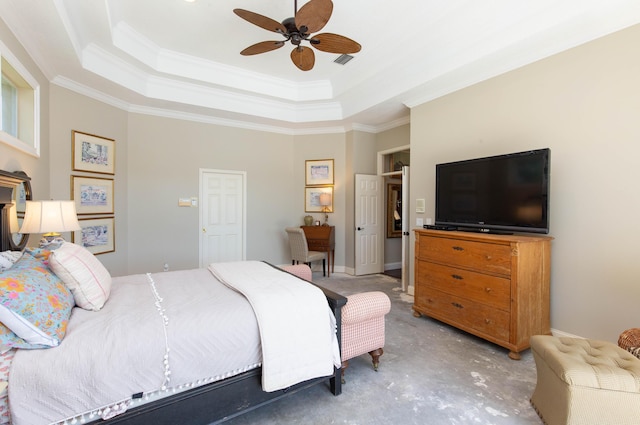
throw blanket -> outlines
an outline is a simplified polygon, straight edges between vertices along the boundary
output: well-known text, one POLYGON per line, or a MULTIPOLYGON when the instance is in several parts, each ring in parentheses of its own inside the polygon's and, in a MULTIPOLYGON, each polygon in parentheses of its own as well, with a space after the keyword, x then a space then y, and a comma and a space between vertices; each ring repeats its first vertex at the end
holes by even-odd
POLYGON ((285 388, 309 379, 332 375, 335 367, 340 367, 341 363, 336 334, 336 323, 323 292, 318 288, 294 276, 287 274, 263 262, 247 261, 243 262, 213 263, 208 268, 219 281, 243 294, 252 306, 258 322, 262 348, 262 390, 269 392, 285 388))

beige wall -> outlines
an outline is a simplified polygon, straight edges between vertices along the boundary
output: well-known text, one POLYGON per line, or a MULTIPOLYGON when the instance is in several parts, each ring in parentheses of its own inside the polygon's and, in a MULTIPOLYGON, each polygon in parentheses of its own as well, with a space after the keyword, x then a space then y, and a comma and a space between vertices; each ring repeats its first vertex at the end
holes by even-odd
MULTIPOLYGON (((128 142, 127 131, 128 114, 124 111, 51 84, 50 119, 50 138, 49 138, 51 169, 48 180, 50 188, 50 199, 72 199, 71 176, 87 176, 114 179, 114 184, 115 252, 100 254, 99 259, 113 275, 127 274, 129 263, 129 229, 126 217, 128 216, 127 193, 129 183, 128 174, 129 167, 127 149, 128 142), (72 130, 84 132, 115 140, 115 176, 72 171, 72 130)), ((91 217, 79 215, 80 220, 91 217)))
POLYGON ((551 148, 550 236, 555 237, 552 247, 551 327, 566 333, 614 341, 623 329, 639 326, 637 310, 640 297, 640 269, 636 249, 639 233, 636 221, 640 214, 640 198, 637 187, 640 176, 640 57, 638 53, 640 26, 636 26, 414 108, 411 112, 411 199, 413 211, 417 197, 427 199, 427 212, 423 217, 434 217, 434 164, 442 162, 547 147, 551 148))

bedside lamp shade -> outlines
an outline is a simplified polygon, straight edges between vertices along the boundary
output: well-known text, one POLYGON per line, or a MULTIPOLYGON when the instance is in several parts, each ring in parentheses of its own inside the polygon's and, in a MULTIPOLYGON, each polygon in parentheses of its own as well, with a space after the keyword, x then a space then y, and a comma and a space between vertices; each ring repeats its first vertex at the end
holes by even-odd
POLYGON ((75 207, 74 201, 26 201, 26 210, 20 233, 25 234, 42 234, 46 238, 52 238, 60 236, 59 232, 66 232, 80 230, 81 228, 78 222, 75 207))
POLYGON ((332 197, 330 193, 321 193, 319 196, 319 202, 322 207, 323 207, 323 211, 325 214, 325 220, 324 225, 328 225, 328 216, 329 208, 327 208, 331 205, 332 201, 332 197))

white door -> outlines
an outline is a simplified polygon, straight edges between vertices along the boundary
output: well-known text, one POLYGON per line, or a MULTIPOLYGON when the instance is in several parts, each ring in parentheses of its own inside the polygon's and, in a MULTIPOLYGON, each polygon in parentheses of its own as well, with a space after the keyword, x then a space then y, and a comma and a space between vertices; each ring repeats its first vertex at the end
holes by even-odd
POLYGON ((408 290, 410 265, 409 258, 410 253, 409 246, 410 242, 409 209, 409 166, 402 166, 402 209, 401 213, 402 221, 402 262, 401 283, 402 289, 405 293, 408 290))
POLYGON ((383 255, 384 229, 383 200, 383 180, 382 176, 356 174, 355 179, 356 184, 355 195, 355 275, 380 273, 384 272, 383 255))
POLYGON ((200 169, 200 267, 204 267, 213 262, 237 261, 244 260, 246 255, 245 239, 246 173, 244 172, 217 170, 206 170, 200 169))

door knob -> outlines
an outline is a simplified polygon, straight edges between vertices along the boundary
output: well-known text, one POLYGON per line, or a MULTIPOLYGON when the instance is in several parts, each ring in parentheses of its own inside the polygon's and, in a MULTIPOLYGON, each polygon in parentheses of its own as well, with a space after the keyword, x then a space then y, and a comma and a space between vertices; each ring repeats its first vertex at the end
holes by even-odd
POLYGON ((203 227, 202 229, 202 233, 206 233, 206 228, 203 227))
POLYGON ((358 227, 357 228, 358 231, 363 230, 364 230, 364 228, 358 227))

